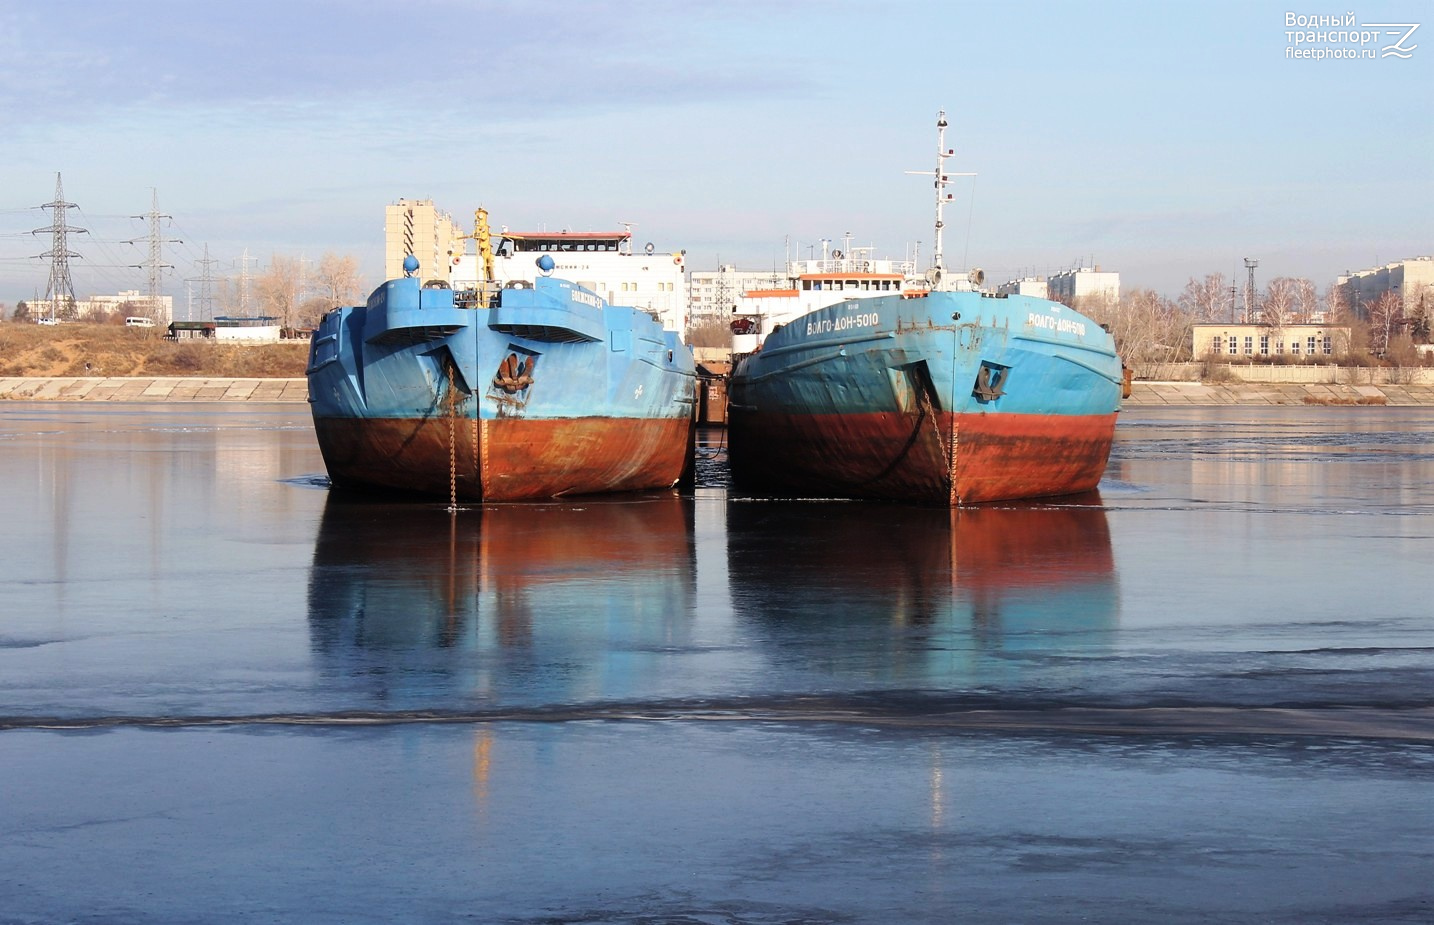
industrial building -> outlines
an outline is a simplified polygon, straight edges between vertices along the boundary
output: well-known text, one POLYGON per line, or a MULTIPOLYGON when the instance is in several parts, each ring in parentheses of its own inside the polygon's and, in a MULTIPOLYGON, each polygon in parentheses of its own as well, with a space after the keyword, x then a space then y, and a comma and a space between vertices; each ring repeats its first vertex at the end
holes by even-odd
POLYGON ((1265 360, 1278 356, 1285 356, 1328 361, 1349 355, 1351 339, 1349 327, 1314 324, 1290 324, 1277 327, 1257 324, 1217 324, 1196 324, 1192 326, 1193 356, 1198 360, 1219 359, 1227 362, 1265 360))

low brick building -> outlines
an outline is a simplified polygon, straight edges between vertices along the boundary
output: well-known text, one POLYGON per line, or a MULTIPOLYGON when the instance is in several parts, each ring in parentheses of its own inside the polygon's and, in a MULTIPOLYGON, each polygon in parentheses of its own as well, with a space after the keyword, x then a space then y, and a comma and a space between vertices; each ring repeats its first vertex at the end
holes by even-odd
POLYGON ((1268 359, 1282 356, 1334 360, 1348 355, 1350 351, 1350 329, 1344 326, 1317 324, 1289 324, 1278 327, 1256 324, 1194 324, 1193 329, 1193 355, 1197 360, 1212 359, 1268 359))

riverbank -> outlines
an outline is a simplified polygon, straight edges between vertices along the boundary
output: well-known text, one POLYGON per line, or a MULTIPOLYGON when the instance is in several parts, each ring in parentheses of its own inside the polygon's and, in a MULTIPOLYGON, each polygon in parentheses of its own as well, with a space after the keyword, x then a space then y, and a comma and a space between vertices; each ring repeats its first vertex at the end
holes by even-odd
POLYGON ((301 378, 106 377, 0 377, 0 399, 35 401, 75 401, 82 400, 128 402, 197 401, 204 402, 307 402, 307 381, 301 378))
POLYGON ((208 338, 168 340, 158 328, 134 328, 109 324, 64 324, 56 325, 0 324, 0 378, 181 378, 270 379, 303 377, 310 343, 307 338, 276 343, 219 342, 208 338))
POLYGON ((1348 385, 1305 383, 1258 383, 1242 382, 1220 383, 1135 381, 1132 387, 1132 395, 1123 402, 1125 407, 1175 405, 1367 405, 1412 406, 1434 405, 1434 385, 1348 385))
MULTIPOLYGON (((36 401, 75 401, 80 400, 134 402, 166 401, 261 402, 306 402, 308 389, 304 379, 161 377, 0 377, 0 399, 36 401)), ((1136 381, 1125 407, 1200 405, 1360 405, 1415 406, 1434 405, 1434 385, 1339 385, 1331 384, 1158 382, 1136 381)))

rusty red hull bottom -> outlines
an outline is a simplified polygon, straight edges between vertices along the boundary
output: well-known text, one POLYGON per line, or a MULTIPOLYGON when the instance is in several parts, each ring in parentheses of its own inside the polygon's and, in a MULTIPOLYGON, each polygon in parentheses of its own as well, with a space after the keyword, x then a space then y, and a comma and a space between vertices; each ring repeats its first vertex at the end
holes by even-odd
POLYGON ((670 488, 677 482, 687 461, 691 423, 688 419, 585 418, 553 420, 505 419, 483 420, 437 417, 418 419, 316 418, 316 436, 332 481, 338 487, 369 486, 447 497, 451 491, 465 500, 516 501, 575 495, 670 488))
POLYGON ((934 414, 930 415, 888 413, 823 415, 746 414, 733 409, 728 429, 734 478, 745 488, 800 497, 836 496, 886 499, 948 505, 1075 494, 1095 489, 1107 464, 1117 415, 934 414))

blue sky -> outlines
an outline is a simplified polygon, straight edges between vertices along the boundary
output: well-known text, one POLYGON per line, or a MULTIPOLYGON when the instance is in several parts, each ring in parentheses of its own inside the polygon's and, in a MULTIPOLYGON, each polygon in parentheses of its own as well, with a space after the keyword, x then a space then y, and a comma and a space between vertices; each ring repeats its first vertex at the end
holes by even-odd
POLYGON ((246 248, 255 272, 274 255, 354 254, 372 285, 382 272, 384 206, 401 197, 433 199, 465 223, 479 205, 512 229, 608 230, 633 221, 637 240, 689 251, 689 267, 770 267, 825 237, 873 247, 880 257, 931 251, 932 187, 902 171, 933 167, 937 110, 949 112, 950 170, 978 172, 955 186, 947 233, 947 264, 983 266, 994 280, 1092 262, 1121 271, 1124 284, 1177 294, 1189 276, 1234 272, 1246 255, 1260 258, 1260 277, 1309 276, 1322 288, 1339 272, 1434 250, 1434 2, 1391 0, 1348 5, 1247 2, 879 2, 744 0, 657 3, 456 1, 231 3, 0 1, 0 296, 9 305, 45 292, 47 229, 56 173, 62 173, 70 223, 91 231, 71 238, 76 295, 145 287, 143 223, 155 192, 165 221, 166 291, 181 299, 206 243, 221 275, 236 273, 246 248), (1354 14, 1359 23, 1420 23, 1409 59, 1299 60, 1289 58, 1286 14, 1354 14))

